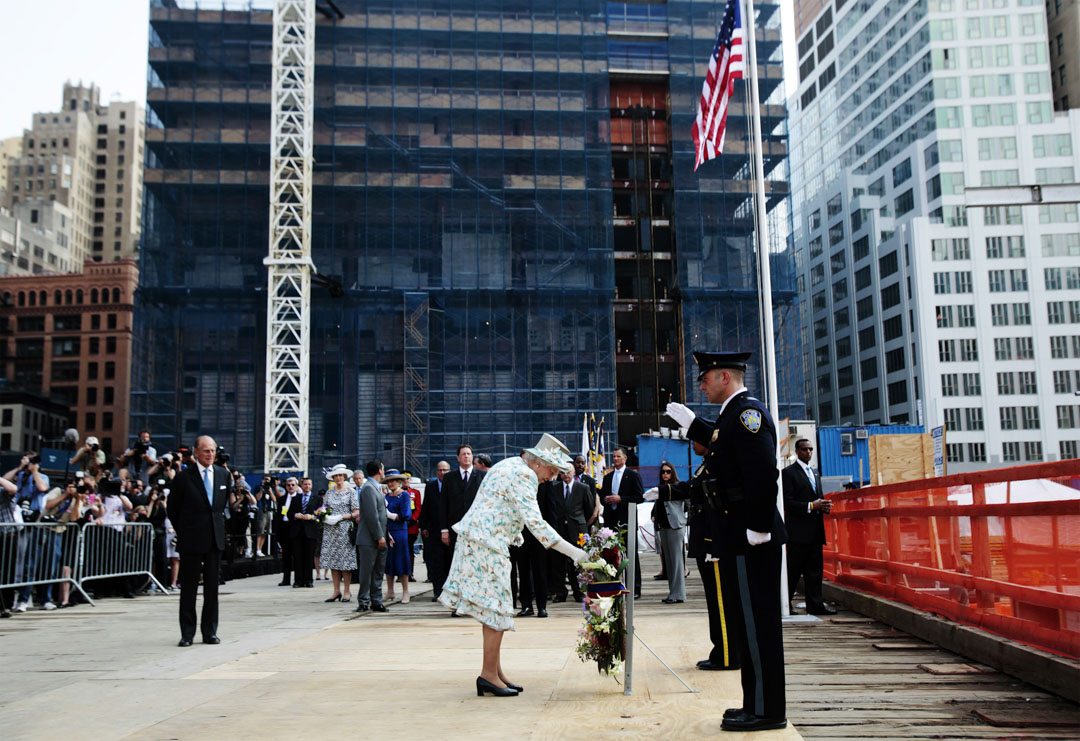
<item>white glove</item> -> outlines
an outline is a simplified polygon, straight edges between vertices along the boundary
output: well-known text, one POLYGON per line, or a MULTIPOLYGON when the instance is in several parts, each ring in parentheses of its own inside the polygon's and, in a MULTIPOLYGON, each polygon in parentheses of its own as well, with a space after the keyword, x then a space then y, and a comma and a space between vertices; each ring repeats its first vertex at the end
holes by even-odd
POLYGON ((768 543, 771 539, 771 533, 763 533, 747 529, 746 532, 748 542, 752 546, 768 543))
POLYGON ((652 487, 644 492, 644 500, 646 501, 653 502, 657 501, 659 495, 657 487, 652 487))
POLYGON ((719 562, 719 557, 711 555, 707 555, 704 560, 709 563, 715 562, 719 562))
POLYGON ((392 512, 388 512, 387 515, 388 519, 392 521, 396 521, 400 518, 399 517, 396 513, 392 512))
POLYGON ((338 524, 343 518, 341 515, 329 515, 325 518, 324 523, 331 526, 338 524))
POLYGON ((684 427, 688 428, 696 417, 695 413, 683 404, 676 402, 671 402, 667 405, 665 414, 669 417, 677 422, 680 428, 684 427))
POLYGON ((583 562, 588 558, 588 554, 583 550, 575 546, 564 540, 560 540, 553 547, 554 550, 570 558, 575 565, 583 562))

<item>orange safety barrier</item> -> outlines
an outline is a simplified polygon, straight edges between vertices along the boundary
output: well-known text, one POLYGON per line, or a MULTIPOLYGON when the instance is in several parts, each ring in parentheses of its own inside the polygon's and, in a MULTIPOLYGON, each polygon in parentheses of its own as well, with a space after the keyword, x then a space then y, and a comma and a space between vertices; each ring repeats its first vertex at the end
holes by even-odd
POLYGON ((882 596, 1072 658, 1080 658, 1080 459, 960 474, 828 494, 834 508, 826 519, 829 544, 824 549, 825 575, 833 582, 882 596))

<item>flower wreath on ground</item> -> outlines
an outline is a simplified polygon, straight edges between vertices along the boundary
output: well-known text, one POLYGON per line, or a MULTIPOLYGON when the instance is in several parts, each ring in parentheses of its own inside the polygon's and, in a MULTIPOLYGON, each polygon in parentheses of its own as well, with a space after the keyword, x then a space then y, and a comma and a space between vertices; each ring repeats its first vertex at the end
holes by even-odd
POLYGON ((583 663, 591 659, 597 663, 598 671, 610 675, 617 674, 622 665, 625 648, 626 628, 623 610, 625 589, 620 578, 626 564, 625 530, 594 527, 592 531, 579 537, 578 544, 589 556, 579 567, 578 581, 586 595, 582 603, 585 624, 578 632, 577 654, 583 663))

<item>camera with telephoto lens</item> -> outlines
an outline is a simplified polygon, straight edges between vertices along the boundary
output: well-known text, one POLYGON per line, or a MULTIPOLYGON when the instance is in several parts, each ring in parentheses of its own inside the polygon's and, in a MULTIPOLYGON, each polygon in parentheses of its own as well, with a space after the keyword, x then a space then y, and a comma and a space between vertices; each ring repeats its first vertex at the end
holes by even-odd
POLYGON ((39 464, 43 461, 40 455, 34 455, 29 457, 27 461, 27 465, 34 464, 39 464))
POLYGON ((132 454, 137 457, 141 457, 147 453, 149 447, 148 443, 138 440, 131 447, 132 454))
POLYGON ((215 459, 215 464, 223 466, 231 460, 231 456, 227 453, 224 447, 219 447, 217 451, 215 459))

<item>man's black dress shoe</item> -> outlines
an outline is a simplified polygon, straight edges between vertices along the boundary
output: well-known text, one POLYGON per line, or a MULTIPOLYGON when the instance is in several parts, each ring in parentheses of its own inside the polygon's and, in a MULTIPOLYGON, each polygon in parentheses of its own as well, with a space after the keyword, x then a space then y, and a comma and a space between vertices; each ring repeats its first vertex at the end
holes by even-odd
POLYGON ((301 588, 305 586, 303 583, 298 582, 293 584, 292 583, 292 588, 301 588))
POLYGON ((221 640, 215 635, 210 636, 205 636, 202 641, 204 644, 217 645, 221 643, 221 640))
POLYGON ((724 719, 733 718, 743 717, 750 715, 745 709, 741 708, 730 708, 725 710, 723 715, 724 719))
POLYGON ((434 596, 431 598, 431 602, 437 602, 439 601, 439 597, 438 596, 434 596))
POLYGON ((677 604, 685 602, 681 599, 666 598, 661 601, 665 604, 677 604))
POLYGON ((749 714, 727 718, 722 721, 722 730, 729 731, 739 731, 744 732, 781 729, 785 728, 787 724, 786 718, 770 718, 749 714))
POLYGON ((535 613, 531 607, 525 607, 517 613, 517 617, 526 617, 531 616, 535 613))
POLYGON ((666 574, 661 573, 653 576, 653 580, 661 581, 662 580, 666 580, 667 578, 666 574))
POLYGON ((721 664, 714 663, 709 660, 704 660, 697 663, 697 669, 707 671, 715 671, 738 670, 740 666, 724 666, 721 664))
POLYGON ((813 610, 807 609, 807 614, 812 615, 836 615, 837 611, 826 606, 821 607, 813 610))
POLYGON ((546 609, 539 609, 538 611, 537 609, 536 617, 540 618, 544 618, 548 617, 548 613, 547 613, 546 609))
POLYGON ((494 696, 501 697, 518 696, 518 691, 509 687, 500 687, 486 680, 481 677, 477 677, 476 684, 477 696, 482 697, 485 693, 489 693, 494 696))
POLYGON ((288 580, 284 580, 280 582, 279 581, 278 586, 290 586, 290 581, 288 580))
POLYGON ((635 592, 634 594, 634 598, 636 599, 640 599, 641 597, 641 592, 635 592))
POLYGON ((381 603, 374 603, 371 608, 375 612, 379 612, 383 613, 388 612, 388 608, 381 603))
POLYGON ((183 638, 177 643, 178 647, 189 647, 193 645, 193 641, 187 638, 183 638))
POLYGON ((370 610, 370 604, 362 602, 357 605, 355 612, 365 612, 370 610))
POLYGON ((552 600, 552 602, 557 603, 562 603, 566 601, 566 595, 563 595, 559 596, 555 596, 552 600))

